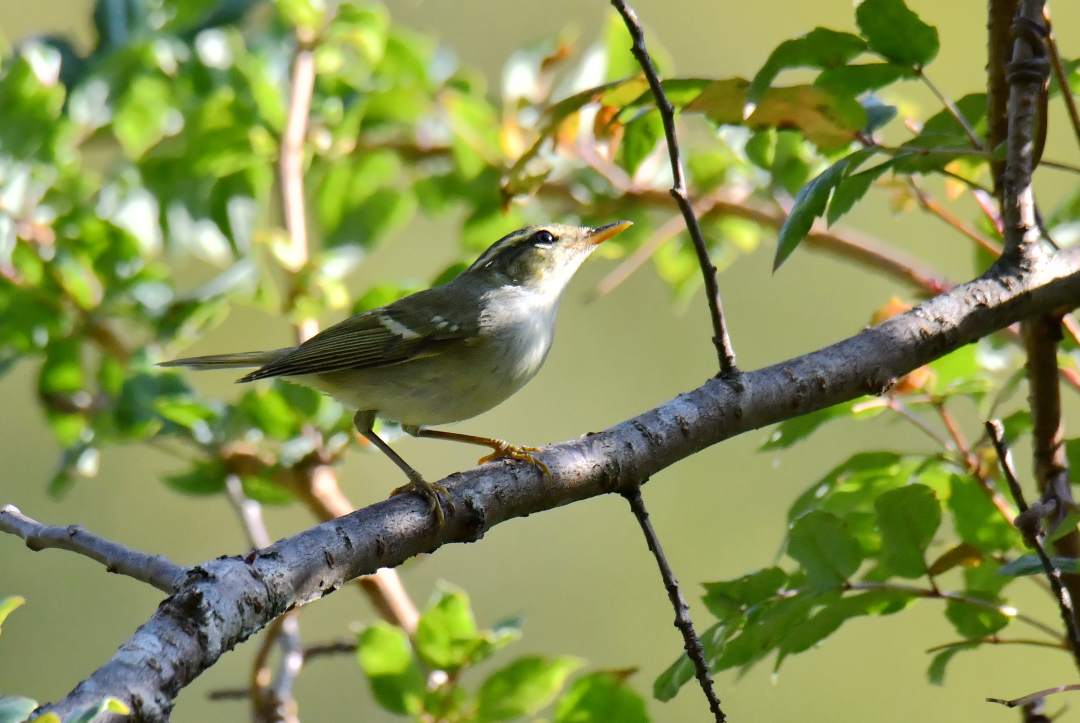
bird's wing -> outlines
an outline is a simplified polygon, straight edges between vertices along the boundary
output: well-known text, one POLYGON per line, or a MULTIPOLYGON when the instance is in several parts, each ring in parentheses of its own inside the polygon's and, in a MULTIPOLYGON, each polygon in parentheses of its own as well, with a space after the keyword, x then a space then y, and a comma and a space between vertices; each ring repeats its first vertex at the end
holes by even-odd
POLYGON ((243 382, 274 376, 298 376, 391 365, 438 354, 452 341, 466 340, 477 335, 479 313, 452 315, 446 308, 446 287, 436 287, 410 296, 406 305, 404 299, 384 307, 355 315, 329 328, 239 380, 243 382))

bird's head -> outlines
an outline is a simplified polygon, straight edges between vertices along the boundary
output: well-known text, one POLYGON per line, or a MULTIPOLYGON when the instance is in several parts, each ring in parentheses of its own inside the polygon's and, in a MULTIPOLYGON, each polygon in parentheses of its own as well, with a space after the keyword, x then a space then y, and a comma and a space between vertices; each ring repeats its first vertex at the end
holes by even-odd
POLYGON ((470 266, 466 273, 545 294, 559 294, 582 263, 602 242, 622 232, 633 224, 629 221, 619 221, 596 227, 559 224, 548 224, 526 227, 513 232, 495 242, 470 266))

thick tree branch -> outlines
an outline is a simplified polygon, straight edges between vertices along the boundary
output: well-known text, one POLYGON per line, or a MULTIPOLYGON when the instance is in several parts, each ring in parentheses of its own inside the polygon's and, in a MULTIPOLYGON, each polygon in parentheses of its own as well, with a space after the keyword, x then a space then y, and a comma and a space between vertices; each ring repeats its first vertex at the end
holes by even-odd
MULTIPOLYGON (((989 0, 988 7, 987 99, 988 137, 987 148, 996 149, 1006 140, 1008 132, 1008 112, 1009 86, 1006 76, 1006 66, 1012 54, 1012 24, 1017 12, 1018 0, 989 0)), ((1003 159, 991 159, 990 163, 995 193, 1000 201, 1002 192, 1005 163, 1003 159)))
POLYGON ((669 192, 680 208, 695 249, 703 277, 713 330, 713 341, 717 351, 721 376, 737 373, 736 360, 723 312, 717 280, 717 270, 712 261, 695 212, 688 196, 680 149, 675 127, 674 108, 664 91, 656 69, 646 47, 643 28, 634 10, 623 0, 611 0, 612 4, 622 17, 632 40, 632 52, 645 74, 663 123, 674 183, 669 192))
POLYGON ((448 543, 475 541, 496 524, 631 486, 693 454, 732 436, 867 394, 883 393, 898 378, 938 357, 1026 317, 1080 305, 1080 250, 1066 250, 1031 268, 1001 262, 984 275, 845 340, 806 355, 741 375, 737 386, 716 377, 660 406, 600 432, 544 448, 540 454, 551 473, 547 477, 530 464, 497 462, 445 478, 455 513, 437 530, 423 500, 411 495, 400 495, 307 530, 248 556, 221 557, 190 568, 182 584, 110 659, 59 702, 46 708, 64 715, 109 693, 129 704, 139 720, 164 721, 178 692, 226 652, 287 610, 317 600, 353 578, 395 565, 448 543))
POLYGON ((641 495, 640 485, 632 485, 622 492, 641 528, 648 546, 658 565, 665 588, 675 613, 674 625, 680 632, 684 641, 684 648, 695 669, 695 675, 708 703, 710 711, 717 723, 724 723, 726 717, 720 706, 720 702, 715 692, 703 646, 694 628, 687 603, 653 526, 641 495))
POLYGON ((1006 77, 1009 85, 1008 128, 1002 199, 1005 243, 1005 253, 1025 259, 1039 250, 1039 235, 1032 184, 1032 174, 1034 166, 1036 118, 1048 71, 1048 66, 1044 41, 1043 0, 1021 0, 1018 16, 1012 28, 1016 36, 1011 60, 1006 68, 1006 77))
POLYGON ((137 551, 89 532, 76 524, 63 527, 46 525, 26 516, 14 505, 5 505, 0 510, 0 530, 22 538, 29 549, 37 551, 49 548, 68 550, 92 559, 104 565, 108 572, 124 575, 149 584, 167 593, 172 593, 185 573, 185 569, 161 555, 153 555, 137 551))

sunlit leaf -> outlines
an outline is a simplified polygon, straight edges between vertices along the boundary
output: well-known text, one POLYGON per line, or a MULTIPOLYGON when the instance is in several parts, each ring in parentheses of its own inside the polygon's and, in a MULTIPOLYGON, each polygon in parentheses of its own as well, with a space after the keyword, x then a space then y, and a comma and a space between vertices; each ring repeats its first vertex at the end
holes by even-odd
POLYGON ((16 609, 23 605, 26 601, 24 597, 15 595, 13 596, 7 596, 0 598, 0 632, 2 632, 2 627, 7 617, 16 609))
POLYGON ((368 680, 375 698, 382 707, 391 712, 404 715, 417 715, 422 711, 425 692, 425 677, 413 655, 408 637, 401 629, 385 623, 377 623, 363 630, 358 639, 357 660, 368 680))
POLYGON ((553 723, 611 723, 615 721, 622 723, 650 723, 643 699, 626 685, 623 678, 608 672, 597 672, 577 679, 555 705, 553 723))
POLYGON ((527 715, 533 715, 552 702, 571 674, 581 666, 581 662, 574 658, 560 657, 549 659, 537 656, 521 657, 490 675, 481 685, 478 695, 479 700, 478 715, 481 721, 504 721, 527 715))
POLYGON ((446 592, 427 610, 422 615, 418 624, 415 639, 418 653, 428 664, 443 670, 457 670, 470 661, 481 640, 467 595, 462 592, 446 592))

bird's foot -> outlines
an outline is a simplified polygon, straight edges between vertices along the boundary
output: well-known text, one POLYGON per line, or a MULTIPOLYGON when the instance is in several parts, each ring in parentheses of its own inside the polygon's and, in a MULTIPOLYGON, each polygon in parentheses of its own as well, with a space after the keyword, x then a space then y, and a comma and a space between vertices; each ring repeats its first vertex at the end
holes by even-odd
POLYGON ((533 453, 541 451, 538 447, 513 445, 502 440, 492 440, 495 444, 491 453, 480 458, 477 463, 482 464, 502 459, 511 459, 526 462, 534 466, 541 472, 545 479, 551 479, 551 472, 547 465, 533 453))
POLYGON ((421 477, 410 478, 409 483, 393 490, 391 496, 408 493, 414 493, 420 496, 427 502, 429 510, 434 514, 437 528, 441 529, 445 525, 447 510, 453 511, 453 506, 449 498, 449 491, 446 486, 438 483, 429 483, 421 477), (441 496, 447 496, 445 507, 441 496))

